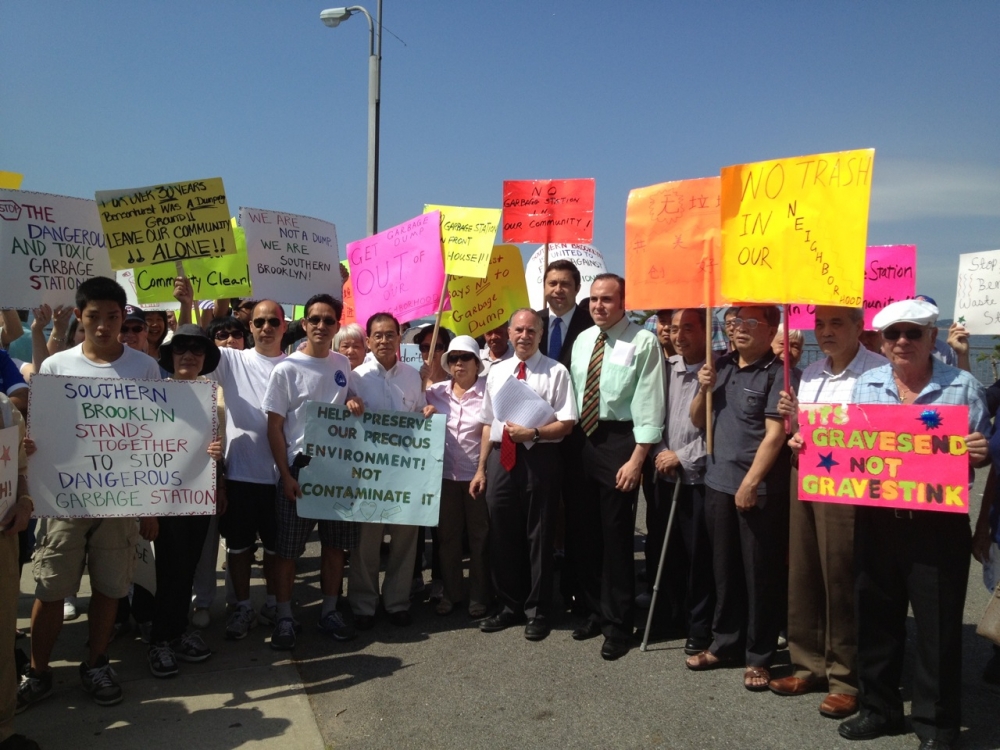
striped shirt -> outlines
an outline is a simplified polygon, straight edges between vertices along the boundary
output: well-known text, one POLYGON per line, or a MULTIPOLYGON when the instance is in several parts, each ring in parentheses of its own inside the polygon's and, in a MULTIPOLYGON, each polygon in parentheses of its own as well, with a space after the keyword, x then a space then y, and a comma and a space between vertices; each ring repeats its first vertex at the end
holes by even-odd
POLYGON ((859 377, 868 371, 888 364, 888 359, 861 346, 856 355, 844 370, 837 374, 832 374, 830 357, 826 357, 807 366, 802 375, 797 395, 799 403, 828 403, 843 404, 850 403, 855 385, 859 377))

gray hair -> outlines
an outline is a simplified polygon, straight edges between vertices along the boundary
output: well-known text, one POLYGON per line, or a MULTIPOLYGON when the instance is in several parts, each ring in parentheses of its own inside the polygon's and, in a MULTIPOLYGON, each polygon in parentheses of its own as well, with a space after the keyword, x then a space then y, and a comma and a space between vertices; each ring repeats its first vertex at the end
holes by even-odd
POLYGON ((525 307, 517 309, 513 312, 509 320, 508 326, 513 325, 513 320, 518 314, 527 312, 532 314, 541 328, 542 324, 542 317, 537 311, 529 307, 525 307))
POLYGON ((366 338, 364 329, 357 323, 350 323, 341 327, 333 339, 332 345, 333 351, 339 351, 340 346, 343 341, 352 338, 364 345, 366 338))

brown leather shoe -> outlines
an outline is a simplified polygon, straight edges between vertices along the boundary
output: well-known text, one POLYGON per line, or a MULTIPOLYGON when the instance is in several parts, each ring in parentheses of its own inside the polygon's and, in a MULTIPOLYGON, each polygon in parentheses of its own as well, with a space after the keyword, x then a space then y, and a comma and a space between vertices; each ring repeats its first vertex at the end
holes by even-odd
POLYGON ((822 715, 830 718, 841 719, 850 716, 858 711, 858 700, 856 696, 843 694, 829 693, 820 706, 819 710, 822 715))
POLYGON ((785 678, 773 679, 768 684, 769 689, 773 692, 780 695, 791 696, 801 695, 812 691, 816 689, 816 681, 813 679, 804 679, 793 676, 783 677, 785 678))

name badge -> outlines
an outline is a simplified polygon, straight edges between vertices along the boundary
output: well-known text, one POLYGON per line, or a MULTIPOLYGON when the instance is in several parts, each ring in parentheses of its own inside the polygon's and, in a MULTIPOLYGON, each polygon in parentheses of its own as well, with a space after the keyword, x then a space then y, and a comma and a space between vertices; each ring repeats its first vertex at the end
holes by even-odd
POLYGON ((620 340, 616 342, 610 357, 610 361, 614 364, 627 367, 631 365, 633 361, 635 353, 635 345, 620 340))

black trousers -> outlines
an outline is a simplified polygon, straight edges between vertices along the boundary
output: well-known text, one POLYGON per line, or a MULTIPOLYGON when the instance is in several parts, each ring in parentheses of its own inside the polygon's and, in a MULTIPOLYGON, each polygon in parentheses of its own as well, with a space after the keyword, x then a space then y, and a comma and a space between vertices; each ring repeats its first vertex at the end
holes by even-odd
POLYGON ((855 532, 856 579, 855 586, 858 645, 859 700, 863 709, 890 718, 902 717, 903 705, 899 689, 903 669, 908 605, 912 606, 916 630, 911 717, 914 730, 921 740, 935 738, 952 744, 958 740, 961 718, 962 623, 970 564, 971 534, 968 516, 928 511, 907 512, 859 506, 856 513, 855 532))
POLYGON ((584 443, 578 472, 581 478, 572 525, 566 533, 573 536, 576 553, 574 557, 578 585, 590 619, 599 623, 605 636, 615 640, 629 640, 633 633, 635 612, 634 551, 634 525, 633 506, 638 496, 638 488, 628 493, 615 489, 617 471, 630 459, 636 445, 632 430, 632 423, 601 421, 595 431, 584 443))
POLYGON ((516 445, 516 464, 509 473, 501 464, 499 447, 496 443, 487 460, 487 482, 486 501, 490 519, 489 542, 491 575, 498 600, 505 612, 523 613, 529 618, 546 618, 551 611, 554 581, 554 562, 552 553, 560 471, 560 456, 557 443, 538 443, 529 449, 521 444, 516 445))
POLYGON ((787 566, 789 499, 787 487, 758 498, 758 505, 746 511, 736 509, 734 495, 706 487, 705 514, 712 551, 716 596, 711 653, 724 658, 738 658, 744 654, 747 666, 770 667, 777 648, 777 640, 783 623, 787 590, 787 566))
MULTIPOLYGON (((712 551, 705 515, 705 486, 682 484, 667 553, 654 622, 680 623, 684 625, 689 638, 710 639, 716 600, 712 551)), ((658 477, 652 499, 647 497, 647 535, 645 556, 646 560, 648 588, 651 594, 672 505, 675 483, 658 477)))
POLYGON ((151 642, 171 641, 183 635, 186 629, 195 572, 200 558, 211 519, 209 515, 199 516, 167 516, 159 518, 159 532, 155 542, 156 574, 156 586, 151 642))
POLYGON ((582 600, 582 595, 577 578, 577 556, 589 554, 586 549, 577 550, 577 536, 570 532, 577 525, 578 500, 583 484, 580 469, 582 453, 586 437, 579 425, 574 425, 573 429, 559 444, 561 464, 559 487, 562 499, 563 519, 565 532, 563 565, 560 574, 560 592, 564 606, 568 608, 575 603, 582 600))

